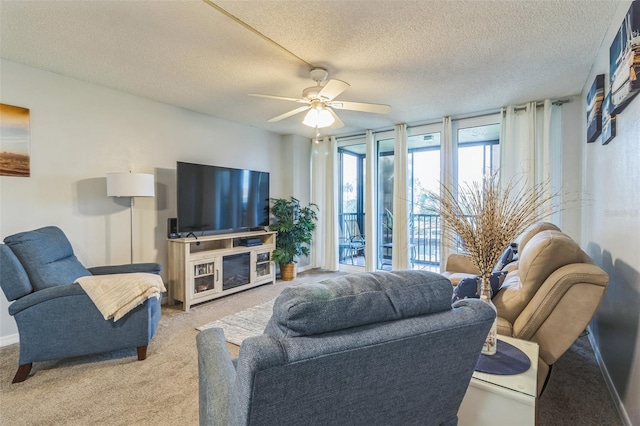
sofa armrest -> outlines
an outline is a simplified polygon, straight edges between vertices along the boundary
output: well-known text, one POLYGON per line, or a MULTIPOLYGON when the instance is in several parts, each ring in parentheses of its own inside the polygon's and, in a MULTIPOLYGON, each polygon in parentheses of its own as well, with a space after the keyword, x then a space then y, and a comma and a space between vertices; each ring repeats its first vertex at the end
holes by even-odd
POLYGON ((126 273, 150 273, 159 274, 163 267, 157 263, 137 263, 135 264, 114 265, 108 266, 101 266, 88 268, 89 272, 94 275, 104 275, 126 273))
POLYGON ((458 273, 463 273, 476 275, 480 275, 480 272, 476 266, 472 262, 470 257, 466 255, 456 254, 451 254, 447 259, 446 264, 445 271, 449 272, 458 273))
POLYGON ((229 425, 229 411, 231 394, 236 375, 235 367, 228 352, 223 330, 219 328, 213 328, 200 331, 196 337, 198 356, 199 393, 199 425, 229 425))
POLYGON ((17 300, 9 306, 9 314, 13 316, 22 311, 28 308, 49 300, 71 296, 83 295, 87 295, 78 283, 74 283, 49 287, 29 294, 17 300))

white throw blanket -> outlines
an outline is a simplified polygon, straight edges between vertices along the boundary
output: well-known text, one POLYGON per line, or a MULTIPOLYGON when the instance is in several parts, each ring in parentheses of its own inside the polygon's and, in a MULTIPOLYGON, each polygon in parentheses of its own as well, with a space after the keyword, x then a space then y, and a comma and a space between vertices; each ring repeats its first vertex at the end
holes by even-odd
POLYGON ((97 275, 80 277, 76 280, 101 312, 105 320, 112 319, 116 321, 123 317, 128 312, 151 297, 159 298, 161 292, 166 291, 162 279, 159 275, 148 273, 125 273, 123 274, 97 275))

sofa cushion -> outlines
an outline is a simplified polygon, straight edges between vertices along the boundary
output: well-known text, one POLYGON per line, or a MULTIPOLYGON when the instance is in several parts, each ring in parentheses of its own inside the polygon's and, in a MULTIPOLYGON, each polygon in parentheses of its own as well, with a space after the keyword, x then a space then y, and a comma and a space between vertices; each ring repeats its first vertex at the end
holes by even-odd
POLYGON ((316 283, 305 284, 285 289, 275 301, 272 316, 264 332, 273 337, 291 337, 312 335, 376 323, 412 317, 451 309, 452 286, 449 280, 439 274, 426 271, 407 271, 360 273, 352 274, 316 283))
POLYGON ((56 227, 50 226, 31 231, 23 232, 4 238, 5 243, 17 257, 27 273, 33 287, 36 291, 56 285, 73 283, 78 277, 92 275, 89 271, 80 263, 74 254, 70 243, 62 231, 56 227))
MULTIPOLYGON (((452 302, 463 299, 470 298, 479 298, 478 287, 481 276, 476 276, 474 277, 462 279, 454 289, 453 294, 452 302)), ((507 274, 508 273, 504 271, 493 272, 489 280, 492 293, 492 298, 495 297, 507 274)))
POLYGON ((511 272, 506 277, 501 290, 493 300, 500 316, 513 323, 517 317, 531 300, 540 287, 549 276, 560 267, 570 264, 584 262, 584 253, 574 240, 562 232, 552 230, 539 232, 528 241, 525 248, 519 254, 518 269, 511 272))

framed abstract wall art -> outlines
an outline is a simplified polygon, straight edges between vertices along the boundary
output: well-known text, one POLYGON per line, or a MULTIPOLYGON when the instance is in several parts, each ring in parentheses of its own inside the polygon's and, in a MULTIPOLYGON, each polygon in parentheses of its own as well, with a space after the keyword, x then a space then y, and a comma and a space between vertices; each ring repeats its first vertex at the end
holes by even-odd
POLYGON ((30 151, 29 146, 30 139, 29 122, 30 116, 29 109, 21 107, 4 104, 0 104, 0 175, 4 176, 25 177, 30 177, 30 151))
POLYGON ((602 144, 605 145, 609 143, 616 135, 616 119, 612 112, 611 98, 611 94, 608 94, 604 99, 602 106, 602 144))
POLYGON ((602 127, 602 103, 604 99, 604 73, 596 76, 589 92, 587 95, 587 142, 590 143, 595 141, 601 133, 602 127))
POLYGON ((611 103, 614 115, 620 113, 626 106, 640 91, 640 0, 635 0, 631 5, 615 38, 610 47, 610 83, 611 103))

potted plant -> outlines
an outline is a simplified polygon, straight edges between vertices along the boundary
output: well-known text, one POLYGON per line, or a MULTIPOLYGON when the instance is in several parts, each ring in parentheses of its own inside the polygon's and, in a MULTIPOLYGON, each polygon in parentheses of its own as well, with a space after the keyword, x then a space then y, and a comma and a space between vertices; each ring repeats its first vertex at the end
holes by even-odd
POLYGON ((273 262, 280 264, 281 279, 287 281, 294 279, 296 258, 302 255, 309 256, 309 246, 312 240, 312 234, 316 227, 318 205, 311 203, 304 208, 297 199, 291 196, 290 199, 276 198, 271 198, 271 221, 270 230, 277 231, 276 242, 276 247, 273 253, 273 262))

